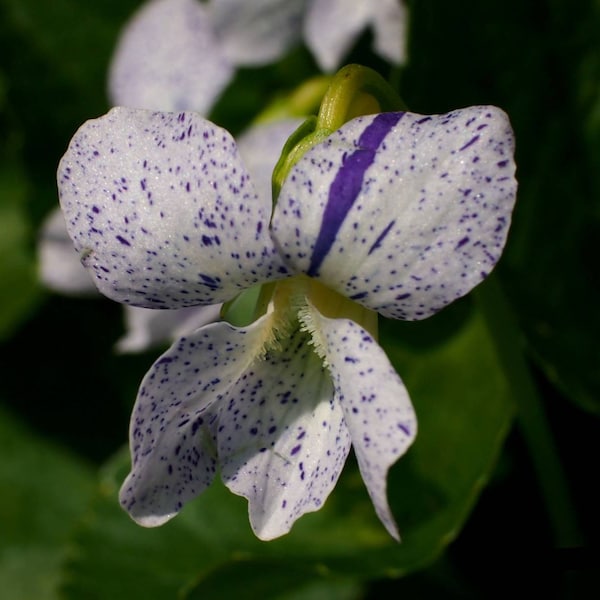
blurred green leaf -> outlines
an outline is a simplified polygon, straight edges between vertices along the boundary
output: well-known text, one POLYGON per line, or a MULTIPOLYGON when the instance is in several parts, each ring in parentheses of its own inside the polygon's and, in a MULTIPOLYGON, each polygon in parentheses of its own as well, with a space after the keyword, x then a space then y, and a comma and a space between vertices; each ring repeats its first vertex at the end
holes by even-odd
MULTIPOLYGON (((131 14, 142 3, 137 0, 105 0, 96 4, 79 0, 0 0, 0 10, 4 12, 2 25, 6 31, 6 43, 18 40, 27 47, 19 56, 3 57, 7 63, 15 67, 25 67, 22 77, 31 75, 27 68, 33 65, 34 60, 44 61, 50 68, 45 72, 38 72, 36 78, 27 85, 24 80, 17 80, 25 90, 32 90, 32 85, 58 90, 60 85, 69 82, 75 95, 82 96, 91 103, 90 110, 107 103, 104 94, 107 69, 119 31, 131 14)), ((71 98, 63 98, 69 107, 71 98)), ((56 108, 61 108, 58 102, 56 108)))
MULTIPOLYGON (((39 295, 36 266, 31 247, 31 230, 25 210, 25 203, 27 187, 18 165, 10 161, 6 161, 0 167, 0 339, 9 335, 32 308, 39 295)), ((0 150, 0 159, 3 154, 0 150)))
POLYGON ((313 565, 304 565, 300 562, 286 561, 246 559, 239 557, 202 576, 201 581, 191 592, 185 594, 185 598, 200 600, 209 597, 215 600, 227 600, 231 598, 238 600, 285 600, 353 600, 361 597, 361 587, 355 582, 330 576, 325 568, 313 565))
POLYGON ((443 112, 463 105, 496 104, 508 112, 515 131, 519 193, 508 244, 501 267, 507 291, 533 355, 549 380, 579 406, 600 415, 600 349, 592 332, 600 332, 600 270, 596 248, 600 227, 600 40, 597 33, 600 20, 600 3, 595 0, 576 0, 569 2, 524 3, 519 0, 490 1, 464 0, 458 12, 452 3, 413 2, 411 6, 411 59, 403 78, 403 94, 416 112, 443 112))
POLYGON ((245 500, 231 494, 217 481, 201 497, 187 505, 179 516, 161 528, 149 530, 134 525, 118 506, 116 492, 127 470, 127 460, 121 456, 108 472, 94 517, 77 533, 77 551, 69 570, 68 598, 88 597, 93 585, 97 598, 119 598, 135 592, 145 598, 162 598, 192 590, 191 597, 229 598, 232 584, 239 590, 254 590, 259 597, 276 598, 305 578, 316 586, 347 585, 375 577, 400 576, 432 562, 459 531, 489 475, 511 421, 513 406, 489 334, 479 314, 463 314, 460 308, 421 324, 385 323, 383 337, 393 361, 404 376, 418 412, 421 431, 413 448, 392 470, 389 479, 390 497, 404 541, 396 545, 378 521, 352 459, 322 511, 304 516, 289 535, 269 543, 259 542, 250 531, 245 500))
POLYGON ((18 600, 49 600, 58 598, 57 592, 61 577, 61 569, 67 553, 69 536, 76 520, 82 516, 89 502, 93 488, 93 475, 87 467, 59 448, 37 438, 4 410, 0 409, 0 587, 2 597, 18 600))
POLYGON ((128 16, 139 3, 135 0, 88 2, 77 0, 0 0, 0 69, 6 77, 6 105, 10 130, 18 132, 22 150, 22 169, 34 189, 29 209, 37 222, 57 201, 55 174, 57 164, 75 130, 86 120, 106 112, 108 104, 106 89, 107 70, 118 33, 128 16))
POLYGON ((413 400, 419 421, 419 432, 414 446, 392 471, 389 483, 390 495, 402 536, 402 543, 393 549, 388 560, 388 569, 399 574, 411 571, 433 561, 459 533, 481 490, 491 476, 506 435, 512 423, 515 408, 506 376, 502 368, 492 336, 479 312, 468 312, 469 304, 467 300, 456 304, 427 321, 416 323, 388 322, 382 336, 391 359, 404 380, 413 400))

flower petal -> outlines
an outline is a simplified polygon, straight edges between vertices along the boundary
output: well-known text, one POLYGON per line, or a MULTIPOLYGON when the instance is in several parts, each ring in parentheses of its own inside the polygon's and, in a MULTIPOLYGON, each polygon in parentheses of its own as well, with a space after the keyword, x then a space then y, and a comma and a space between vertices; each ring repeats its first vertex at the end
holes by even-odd
POLYGON ((97 290, 90 275, 82 265, 67 232, 64 216, 58 208, 49 214, 42 226, 38 245, 39 265, 39 275, 45 286, 54 291, 65 294, 82 295, 97 295, 97 290))
POLYGON ((109 94, 114 105, 170 111, 191 110, 206 114, 233 75, 233 66, 223 55, 213 32, 207 8, 198 0, 153 0, 143 4, 123 30, 111 62, 109 74, 109 94))
POLYGON ((505 243, 516 194, 515 167, 513 160, 513 135, 506 114, 494 107, 479 106, 451 112, 445 115, 425 116, 407 113, 385 113, 356 119, 346 124, 323 143, 311 149, 293 168, 282 188, 272 223, 273 233, 291 267, 319 279, 340 293, 388 317, 403 319, 419 319, 427 317, 468 292, 490 272, 499 258, 505 243))
POLYGON ((264 317, 245 330, 237 329, 224 322, 208 325, 179 340, 157 360, 142 382, 131 420, 130 435, 132 470, 121 488, 120 503, 139 524, 150 527, 160 525, 175 516, 186 502, 200 494, 213 480, 217 465, 215 437, 216 420, 222 407, 222 399, 233 384, 245 371, 255 355, 261 351, 266 327, 270 327, 269 317, 264 317))
POLYGON ((301 18, 305 0, 236 0, 211 0, 209 8, 216 37, 219 41, 223 54, 235 65, 246 66, 261 65, 276 61, 284 55, 286 51, 299 41, 301 29, 301 18))
POLYGON ((221 304, 207 306, 200 306, 169 310, 158 310, 126 306, 124 308, 125 322, 127 330, 125 335, 116 342, 116 351, 124 353, 131 353, 142 352, 160 344, 173 341, 207 324, 219 319, 221 304))
POLYGON ((407 390, 382 349, 368 332, 351 320, 326 318, 310 305, 305 316, 305 323, 312 333, 315 344, 322 352, 332 376, 336 400, 341 405, 361 473, 379 518, 393 538, 400 539, 386 496, 386 482, 388 470, 406 451, 415 438, 417 427, 416 417, 407 390))
POLYGON ((351 48, 357 37, 368 23, 373 9, 368 0, 311 0, 307 8, 304 26, 304 37, 307 45, 315 57, 322 71, 330 72, 339 67, 344 57, 351 48))
POLYGON ((104 117, 85 123, 76 134, 59 166, 58 177, 59 193, 69 232, 85 266, 91 271, 101 292, 117 301, 142 307, 171 308, 218 303, 229 299, 241 290, 286 273, 267 230, 271 209, 271 198, 258 198, 239 156, 235 142, 229 133, 193 113, 162 113, 115 107, 104 117))
POLYGON ((333 401, 331 379, 308 342, 308 335, 298 331, 287 340, 281 352, 270 352, 265 359, 255 362, 229 393, 227 406, 222 409, 217 436, 223 481, 231 491, 248 498, 251 525, 256 535, 263 540, 273 539, 288 532, 297 518, 306 513, 318 510, 336 484, 349 450, 350 442, 339 405, 333 401))
POLYGON ((373 8, 372 20, 374 32, 374 49, 381 56, 392 63, 401 64, 405 62, 406 58, 406 52, 408 21, 408 9, 402 0, 379 0, 376 4, 377 8, 373 8))
POLYGON ((266 123, 260 123, 250 128, 237 138, 238 148, 241 157, 252 178, 255 187, 260 198, 272 198, 272 173, 281 153, 285 143, 289 137, 304 120, 289 118, 266 123))

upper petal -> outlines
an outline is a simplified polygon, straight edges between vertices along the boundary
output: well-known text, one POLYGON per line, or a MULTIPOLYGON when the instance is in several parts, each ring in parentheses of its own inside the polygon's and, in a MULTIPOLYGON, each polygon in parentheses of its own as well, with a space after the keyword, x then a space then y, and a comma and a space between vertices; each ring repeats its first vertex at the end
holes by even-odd
POLYGON ((223 53, 230 61, 237 65, 262 65, 277 60, 300 39, 301 19, 305 0, 223 0, 211 0, 209 7, 213 27, 223 53))
POLYGON ((322 353, 330 371, 335 389, 335 400, 341 406, 361 473, 379 518, 393 537, 400 539, 386 496, 386 482, 388 470, 406 451, 415 438, 417 428, 416 417, 406 389, 384 352, 370 334, 351 320, 326 318, 310 305, 304 317, 306 325, 312 333, 316 345, 322 353))
POLYGON ((64 216, 58 207, 47 217, 42 226, 40 238, 38 244, 39 266, 39 272, 42 282, 50 289, 64 294, 87 295, 97 294, 97 290, 90 275, 82 265, 67 232, 64 216))
POLYGON ((248 498, 251 526, 260 539, 269 540, 287 533, 299 516, 319 509, 335 485, 349 450, 350 442, 340 406, 334 402, 331 380, 321 361, 308 343, 307 333, 296 331, 291 337, 281 342, 284 346, 281 351, 270 351, 264 359, 257 360, 231 390, 220 415, 217 437, 223 479, 229 490, 248 498))
POLYGON ((337 291, 388 317, 404 319, 425 318, 469 291, 486 276, 498 261, 505 243, 516 195, 515 166, 513 160, 513 134, 506 114, 494 107, 479 106, 455 111, 444 115, 424 116, 408 113, 386 113, 358 118, 346 124, 323 143, 311 149, 294 167, 283 185, 272 223, 274 236, 291 267, 319 279, 337 291))
POLYGON ((58 175, 59 193, 69 232, 85 266, 91 271, 101 292, 118 301, 133 305, 158 308, 176 308, 201 304, 213 304, 229 299, 241 290, 285 272, 267 230, 271 208, 271 198, 259 198, 241 161, 235 142, 229 133, 193 113, 162 113, 116 107, 104 117, 85 123, 76 134, 59 166, 58 175))
POLYGON ((131 418, 130 435, 132 470, 121 488, 120 499, 122 505, 136 521, 145 526, 158 526, 176 515, 186 502, 200 494, 213 480, 217 464, 216 434, 215 430, 222 399, 232 385, 244 372, 262 347, 266 328, 270 326, 269 317, 264 317, 247 330, 237 329, 224 322, 209 325, 179 340, 157 360, 142 382, 131 418))
POLYGON ((214 35, 207 7, 197 0, 153 0, 142 5, 123 30, 111 62, 109 73, 109 95, 114 105, 161 110, 193 110, 206 114, 233 75, 233 67, 223 54, 214 35))
POLYGON ((372 8, 369 4, 369 0, 309 0, 304 25, 304 35, 306 43, 314 55, 321 69, 328 72, 333 71, 340 66, 344 55, 348 52, 361 31, 368 23, 372 8))

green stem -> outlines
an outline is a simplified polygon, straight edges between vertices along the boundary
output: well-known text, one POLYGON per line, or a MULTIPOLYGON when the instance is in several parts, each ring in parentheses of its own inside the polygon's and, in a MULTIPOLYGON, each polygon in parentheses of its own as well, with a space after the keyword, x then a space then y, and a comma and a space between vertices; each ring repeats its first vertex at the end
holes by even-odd
POLYGON ((324 140, 348 121, 358 116, 383 112, 406 110, 405 105, 395 90, 375 71, 359 65, 351 64, 342 68, 333 76, 323 97, 317 117, 308 118, 290 137, 274 169, 272 178, 273 202, 275 204, 284 181, 293 167, 307 151, 324 140))
POLYGON ((334 76, 322 101, 317 120, 317 128, 332 131, 339 129, 344 123, 357 116, 371 112, 388 112, 406 110, 406 107, 397 93, 383 77, 373 70, 356 64, 350 64, 339 70, 334 76))
POLYGON ((507 300, 495 276, 493 275, 475 291, 475 297, 491 332, 518 408, 518 422, 528 449, 541 492, 545 501, 546 509, 553 532, 554 540, 557 547, 570 547, 582 545, 582 538, 567 480, 546 413, 536 385, 533 380, 523 350, 523 341, 518 332, 514 316, 507 300))
POLYGON ((319 109, 322 99, 330 84, 331 80, 331 76, 316 76, 302 83, 288 95, 277 98, 266 107, 255 119, 254 123, 266 123, 278 120, 296 117, 305 117, 308 115, 315 114, 319 109))

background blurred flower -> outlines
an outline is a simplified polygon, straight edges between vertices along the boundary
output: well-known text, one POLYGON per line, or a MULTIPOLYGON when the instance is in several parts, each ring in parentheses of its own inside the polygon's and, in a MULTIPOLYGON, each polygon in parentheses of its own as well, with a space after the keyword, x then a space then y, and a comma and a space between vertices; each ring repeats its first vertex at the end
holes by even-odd
POLYGON ((237 0, 212 0, 206 3, 195 0, 152 0, 143 5, 124 28, 114 54, 109 75, 109 95, 114 105, 163 110, 194 110, 206 115, 214 102, 231 80, 237 67, 262 65, 277 60, 298 40, 303 0, 255 0, 248 2, 237 0))
POLYGON ((362 32, 370 26, 374 31, 374 49, 385 59, 397 65, 405 61, 407 13, 404 3, 396 0, 381 0, 377 2, 345 0, 231 0, 152 0, 142 5, 123 29, 112 60, 109 77, 109 95, 114 105, 169 110, 194 110, 207 115, 216 100, 230 82, 238 67, 256 67, 277 61, 302 40, 302 36, 323 71, 330 72, 337 69, 362 32))
POLYGON ((374 50, 384 59, 395 65, 403 64, 406 58, 408 10, 403 0, 378 0, 374 2, 370 0, 308 0, 304 25, 304 38, 322 70, 331 72, 337 69, 361 33, 368 28, 372 28, 374 50))

